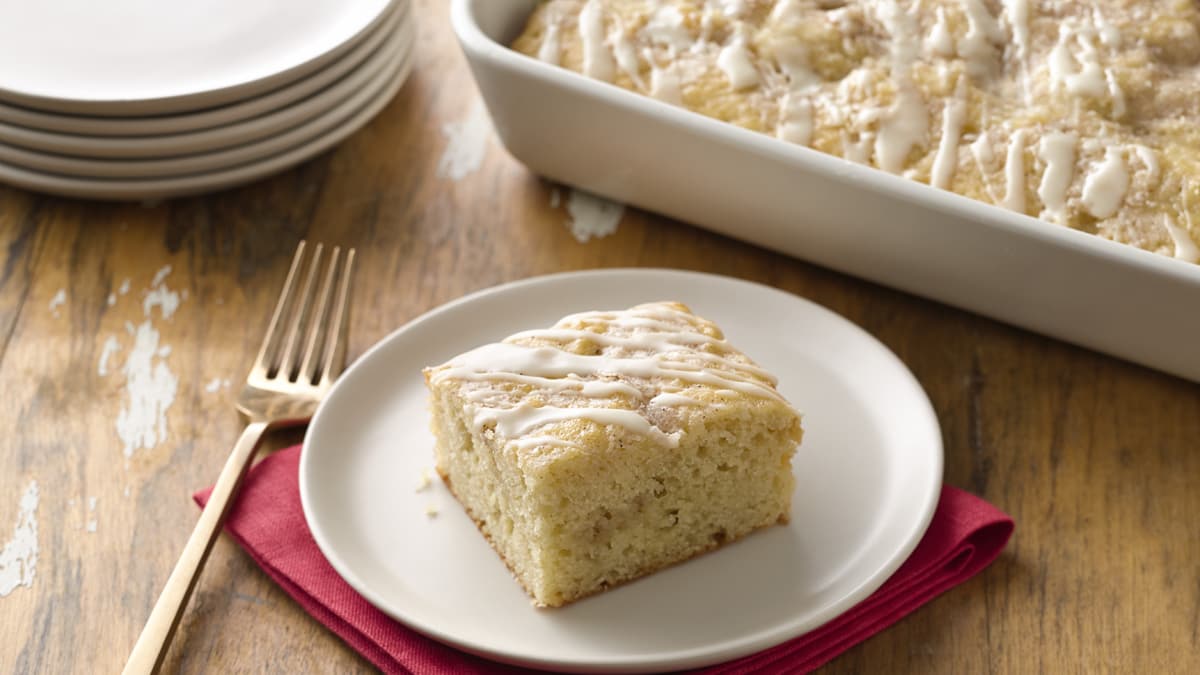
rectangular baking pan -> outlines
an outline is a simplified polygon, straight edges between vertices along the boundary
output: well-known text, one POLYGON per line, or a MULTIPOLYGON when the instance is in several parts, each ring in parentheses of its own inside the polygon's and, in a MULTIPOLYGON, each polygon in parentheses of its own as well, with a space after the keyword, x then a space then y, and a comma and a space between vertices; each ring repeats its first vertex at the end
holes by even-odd
POLYGON ((537 0, 452 0, 452 23, 501 140, 513 156, 544 177, 835 269, 1195 381, 1200 381, 1200 267, 1041 221, 705 117, 519 54, 506 47, 519 33, 537 0))

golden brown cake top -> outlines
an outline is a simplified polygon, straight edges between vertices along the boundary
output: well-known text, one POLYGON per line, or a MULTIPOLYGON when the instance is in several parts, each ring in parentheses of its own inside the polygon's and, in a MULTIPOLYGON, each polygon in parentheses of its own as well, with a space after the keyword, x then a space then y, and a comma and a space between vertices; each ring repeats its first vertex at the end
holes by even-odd
POLYGON ((1059 224, 1193 262, 1200 259, 1200 4, 1190 0, 607 0, 551 0, 539 6, 513 48, 542 59, 732 123, 1059 224))
POLYGON ((729 405, 776 406, 796 415, 776 389, 776 379, 723 339, 720 329, 679 303, 658 302, 618 311, 594 311, 567 316, 550 328, 517 333, 498 343, 481 346, 424 372, 432 389, 451 385, 471 409, 475 425, 523 448, 582 445, 581 437, 606 428, 648 437, 668 447, 678 444, 682 417, 710 412, 729 405))

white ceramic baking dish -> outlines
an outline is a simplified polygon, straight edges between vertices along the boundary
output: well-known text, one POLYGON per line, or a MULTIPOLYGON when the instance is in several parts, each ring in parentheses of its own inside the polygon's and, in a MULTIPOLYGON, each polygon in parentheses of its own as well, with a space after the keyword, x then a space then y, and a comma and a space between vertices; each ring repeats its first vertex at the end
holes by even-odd
POLYGON ((1200 267, 1070 230, 701 116, 521 55, 506 47, 522 28, 537 0, 452 0, 452 22, 501 140, 512 155, 540 175, 847 273, 976 312, 1192 380, 1200 382, 1200 267))

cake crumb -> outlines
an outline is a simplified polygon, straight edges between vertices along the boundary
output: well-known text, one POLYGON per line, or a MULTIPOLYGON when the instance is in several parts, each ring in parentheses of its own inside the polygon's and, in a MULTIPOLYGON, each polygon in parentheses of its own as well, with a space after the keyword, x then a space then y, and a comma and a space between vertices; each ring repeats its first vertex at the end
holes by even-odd
POLYGON ((428 469, 424 469, 421 474, 415 490, 417 492, 422 492, 428 489, 432 483, 431 473, 428 469))
POLYGON ((437 508, 434 505, 430 504, 425 507, 425 512, 426 516, 432 519, 438 516, 439 512, 437 508))

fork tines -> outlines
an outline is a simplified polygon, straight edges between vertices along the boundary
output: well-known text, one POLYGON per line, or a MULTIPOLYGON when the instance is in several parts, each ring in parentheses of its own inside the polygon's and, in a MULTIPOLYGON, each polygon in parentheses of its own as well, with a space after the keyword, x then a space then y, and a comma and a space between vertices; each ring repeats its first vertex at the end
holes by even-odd
POLYGON ((346 348, 345 339, 348 316, 347 303, 355 250, 349 248, 343 257, 341 247, 335 247, 323 261, 324 245, 317 242, 307 265, 304 260, 307 244, 302 240, 298 246, 251 374, 267 379, 310 383, 316 385, 331 384, 342 368, 346 348))

